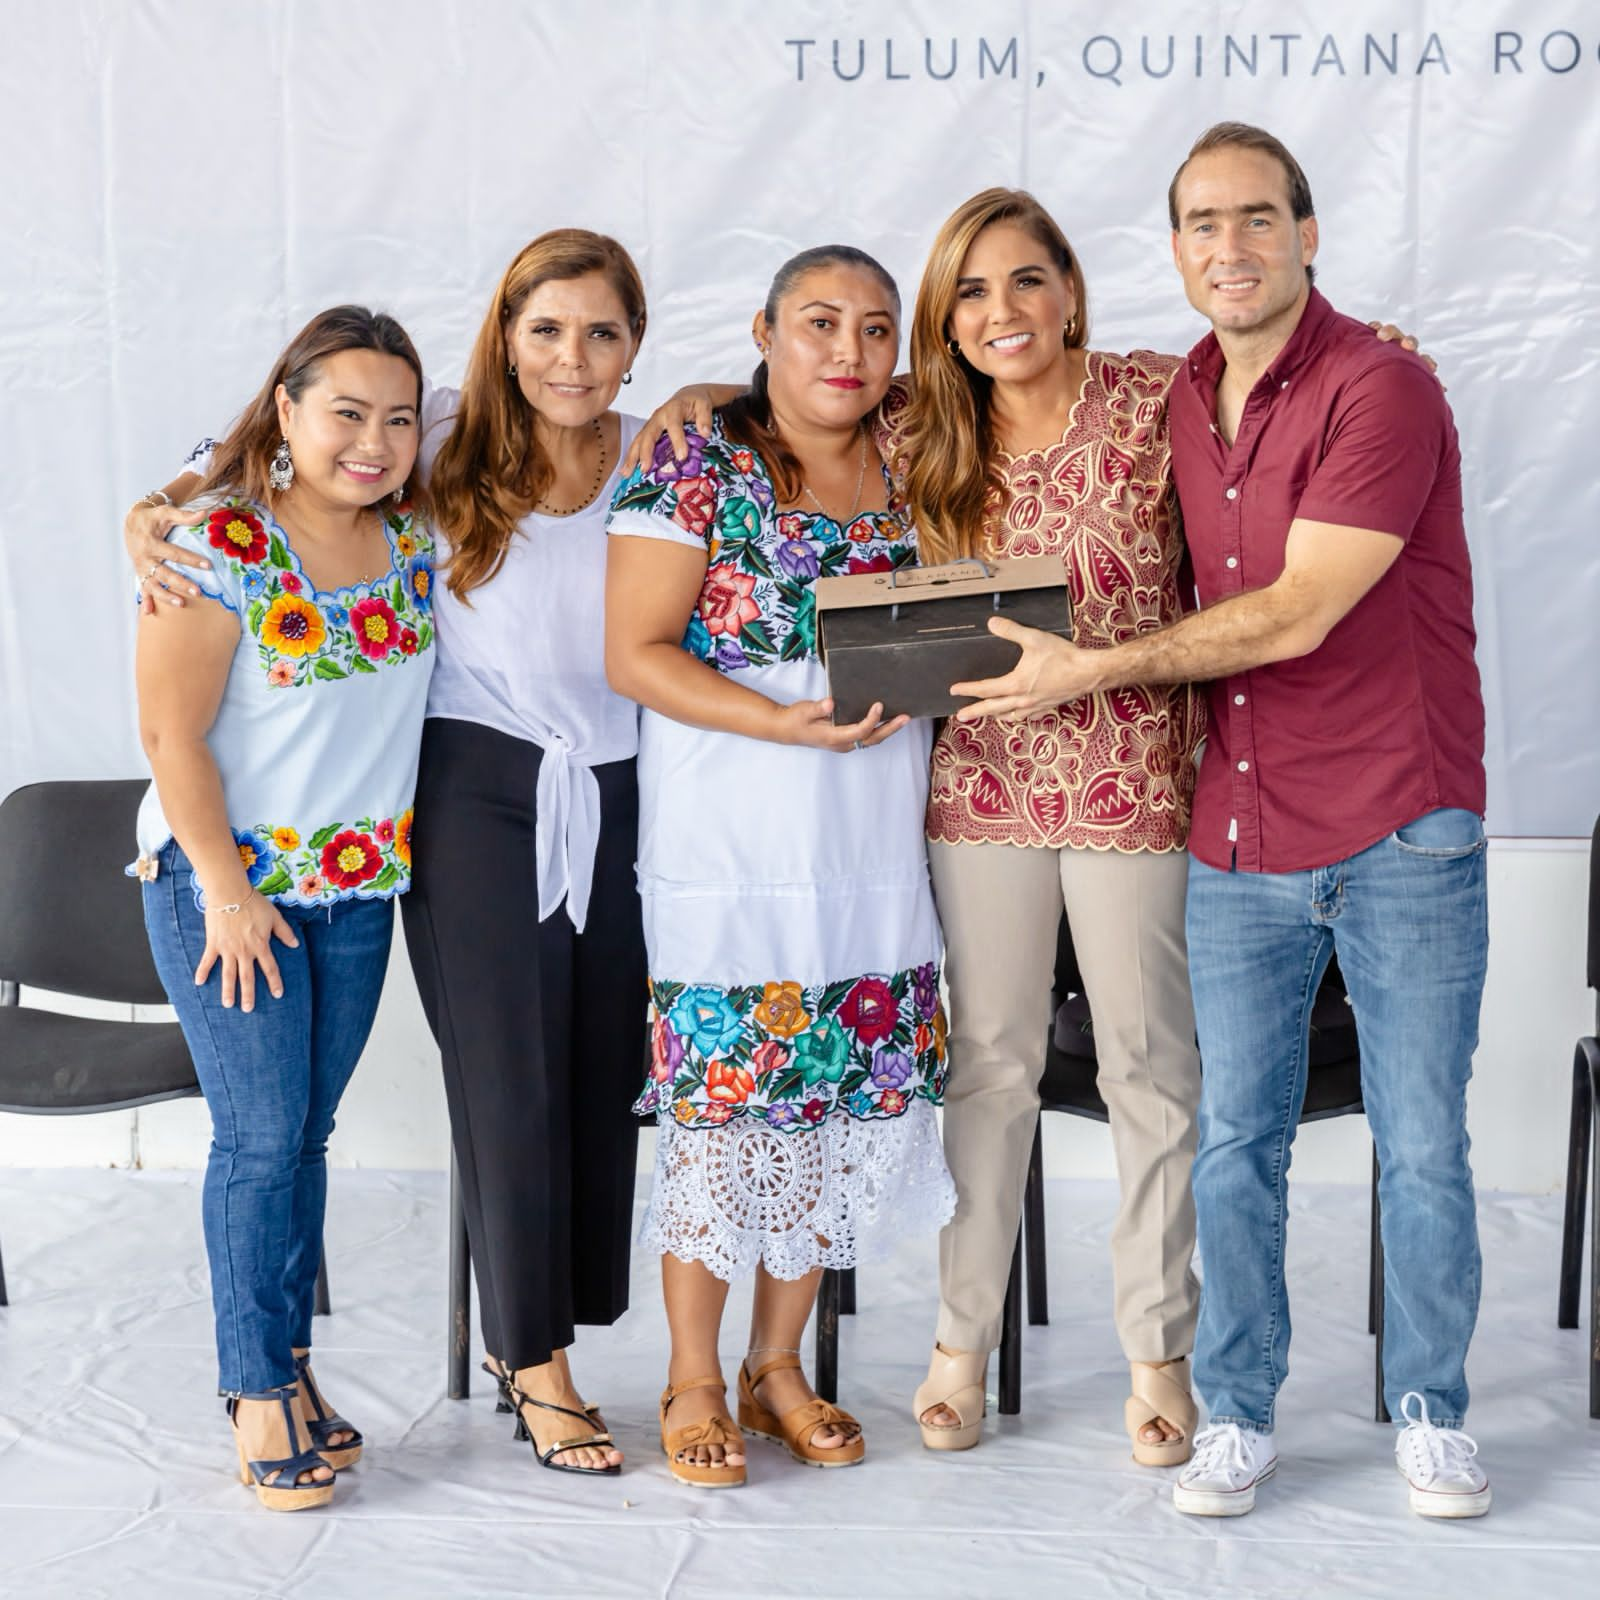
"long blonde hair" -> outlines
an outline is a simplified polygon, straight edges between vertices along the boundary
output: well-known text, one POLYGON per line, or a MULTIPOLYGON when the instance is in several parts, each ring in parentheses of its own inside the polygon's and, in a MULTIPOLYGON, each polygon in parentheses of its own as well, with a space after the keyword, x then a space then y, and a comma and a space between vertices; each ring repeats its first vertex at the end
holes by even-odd
POLYGON ((907 499, 917 531, 920 559, 929 563, 977 555, 983 546, 985 518, 992 501, 1004 493, 1004 479, 993 443, 990 409, 991 381, 950 348, 949 321, 956 303, 960 271, 978 235, 993 223, 1010 222, 1022 227, 1040 244, 1070 283, 1076 296, 1075 325, 1063 338, 1066 349, 1087 346, 1087 295, 1083 272, 1063 232, 1039 202, 1025 191, 992 187, 961 204, 942 225, 931 248, 913 311, 910 346, 913 393, 905 417, 900 454, 907 499))
POLYGON ((458 598, 491 579, 503 564, 517 525, 551 484, 555 469, 536 442, 533 410, 507 366, 506 333, 535 289, 544 282, 602 273, 623 305, 636 350, 647 326, 643 284, 632 257, 617 240, 582 229, 558 229, 541 234, 517 253, 497 285, 470 355, 454 426, 434 462, 429 486, 437 525, 450 543, 447 584, 458 598))

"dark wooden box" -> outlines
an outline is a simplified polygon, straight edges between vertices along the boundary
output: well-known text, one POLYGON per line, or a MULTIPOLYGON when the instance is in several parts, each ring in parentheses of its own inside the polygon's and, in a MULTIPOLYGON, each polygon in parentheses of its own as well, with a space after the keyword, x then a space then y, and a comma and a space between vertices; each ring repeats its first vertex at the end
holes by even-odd
POLYGON ((948 715, 965 703, 949 695, 950 684, 999 676, 1009 672, 1019 659, 1019 647, 988 632, 988 620, 995 615, 1071 639, 1071 608, 1062 561, 1057 555, 993 561, 964 560, 942 565, 820 579, 814 584, 819 654, 827 671, 835 725, 859 722, 877 701, 883 703, 885 719, 903 713, 915 717, 948 715))

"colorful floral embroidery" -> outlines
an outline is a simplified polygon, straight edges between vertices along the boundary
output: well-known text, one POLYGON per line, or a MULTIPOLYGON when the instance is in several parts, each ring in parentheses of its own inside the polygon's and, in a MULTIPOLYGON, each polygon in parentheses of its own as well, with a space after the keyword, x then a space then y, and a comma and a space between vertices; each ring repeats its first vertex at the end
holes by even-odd
POLYGON ((363 898, 401 893, 408 887, 412 866, 411 836, 413 811, 409 808, 397 818, 361 819, 353 823, 331 823, 305 838, 291 825, 259 825, 246 832, 235 832, 235 840, 251 886, 268 898, 297 899, 302 902, 335 901, 354 893, 363 898))
POLYGON ((233 497, 209 513, 203 530, 217 562, 237 578, 245 603, 245 625, 257 641, 267 682, 273 688, 301 687, 318 681, 335 681, 397 663, 427 650, 432 645, 431 594, 433 579, 433 545, 425 529, 414 523, 409 505, 384 509, 383 516, 392 551, 390 571, 373 582, 321 594, 305 578, 281 528, 255 502, 233 497))
POLYGON ((936 962, 884 976, 873 974, 810 989, 790 980, 731 989, 660 981, 651 982, 651 1067, 649 1080, 634 1109, 643 1114, 670 1107, 675 1121, 688 1126, 716 1126, 736 1115, 753 1115, 779 1130, 812 1127, 837 1108, 859 1118, 898 1117, 918 1095, 937 1103, 944 1091, 946 1022, 939 997, 936 962))
POLYGON ((677 461, 665 436, 658 442, 650 465, 633 473, 618 490, 612 509, 646 511, 707 542, 709 562, 698 605, 685 633, 684 649, 722 671, 815 657, 814 583, 819 576, 889 570, 915 562, 915 547, 899 508, 866 512, 843 527, 824 515, 793 511, 772 516, 774 492, 762 461, 751 451, 730 445, 717 425, 708 441, 689 431, 687 458, 677 461))

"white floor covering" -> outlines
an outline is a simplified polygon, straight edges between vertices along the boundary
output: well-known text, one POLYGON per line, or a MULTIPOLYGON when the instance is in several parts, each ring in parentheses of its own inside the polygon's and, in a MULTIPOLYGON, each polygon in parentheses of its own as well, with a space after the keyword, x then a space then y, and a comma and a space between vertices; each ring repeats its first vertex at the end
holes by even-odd
MULTIPOLYGON (((1354 1189, 1302 1186, 1295 1198, 1290 1264, 1297 1334, 1278 1435, 1283 1465, 1252 1516, 1233 1521, 1187 1520, 1171 1510, 1167 1475, 1134 1467, 1119 1428, 1124 1377, 1109 1320, 1109 1184, 1049 1183, 1052 1325, 1025 1334, 1024 1415, 990 1422, 981 1448, 956 1457, 923 1451, 907 1412, 932 1334, 934 1251, 926 1238, 861 1274, 859 1315, 843 1320, 841 1400, 864 1420, 870 1457, 854 1471, 809 1472, 755 1440, 747 1489, 706 1495, 669 1480, 653 1432, 665 1341, 653 1260, 635 1260, 634 1309, 616 1328, 585 1333, 574 1364, 588 1397, 601 1402, 630 1460, 621 1478, 591 1481, 539 1470, 479 1375, 466 1404, 444 1399, 444 1181, 433 1174, 335 1173, 327 1227, 335 1314, 318 1328, 319 1374, 333 1401, 367 1432, 367 1459, 342 1477, 333 1507, 292 1516, 268 1514, 236 1480, 215 1380, 196 1175, 62 1171, 0 1172, 0 1231, 12 1305, 0 1313, 0 1596, 130 1597, 585 1596, 1130 1596, 1565 1597, 1600 1593, 1600 1424, 1587 1421, 1583 1335, 1554 1328, 1559 1199, 1484 1196, 1485 1302, 1470 1369, 1476 1397, 1470 1421, 1495 1487, 1495 1509, 1480 1523, 1429 1524, 1408 1514, 1386 1431, 1370 1420, 1372 1343, 1365 1330, 1366 1194, 1354 1189)), ((745 1297, 736 1290, 723 1346, 730 1375, 740 1352, 745 1297)))

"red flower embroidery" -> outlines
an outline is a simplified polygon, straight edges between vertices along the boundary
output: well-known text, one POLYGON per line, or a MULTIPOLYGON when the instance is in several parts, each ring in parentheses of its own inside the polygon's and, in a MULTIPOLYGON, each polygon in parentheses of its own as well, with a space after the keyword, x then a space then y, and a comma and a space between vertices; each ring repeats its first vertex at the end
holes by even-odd
POLYGON ((906 1101, 905 1096, 902 1091, 895 1089, 888 1089, 883 1092, 879 1104, 882 1111, 890 1115, 898 1115, 905 1109, 906 1101))
POLYGON ((712 520, 715 508, 715 497, 711 481, 704 476, 681 481, 678 487, 678 500, 671 520, 698 537, 704 535, 712 520))
POLYGON ((707 1092, 710 1099, 730 1106, 743 1103, 754 1090, 755 1082, 752 1073, 747 1069, 729 1061, 712 1061, 707 1068, 707 1092))
POLYGON ((827 1110, 826 1103, 820 1098, 813 1098, 806 1102, 801 1111, 802 1118, 807 1122, 814 1125, 819 1123, 824 1119, 827 1110))
POLYGON ((406 628, 401 631, 399 639, 399 647, 403 655, 415 655, 419 645, 419 637, 415 630, 406 628))
POLYGON ((839 1021, 854 1032, 861 1043, 870 1045, 887 1037, 892 1033, 898 1019, 898 1004, 888 983, 877 977, 864 977, 851 989, 837 1013, 839 1021))
POLYGON ((377 823, 374 832, 376 839, 383 844, 392 843, 395 837, 395 826, 392 819, 383 819, 377 823))
POLYGON ((257 564, 267 553, 269 540, 261 521, 249 511, 238 507, 222 506, 211 512, 207 520, 207 539, 212 546, 244 564, 257 564))
POLYGON ((775 1039, 769 1039, 757 1046, 752 1052, 752 1063, 757 1075, 763 1077, 782 1068, 788 1060, 790 1053, 787 1047, 775 1039))
POLYGON ((396 644, 400 626, 392 607, 381 597, 373 595, 357 603, 350 611, 350 626, 358 647, 369 659, 382 660, 396 644))
POLYGON ((300 594, 302 587, 301 579, 293 573, 285 572, 280 576, 280 583, 283 590, 291 594, 300 594))
POLYGON ((699 602, 699 613, 712 637, 723 634, 736 639, 745 623, 756 621, 762 616, 760 606, 752 598, 756 580, 754 575, 741 573, 730 563, 722 563, 708 569, 699 602))
POLYGON ((850 574, 879 572, 893 571, 893 563, 888 552, 880 552, 869 557, 851 556, 846 567, 846 572, 850 574))
POLYGON ((343 830, 323 847, 320 857, 324 874, 329 881, 341 888, 353 888, 374 878, 382 867, 382 856, 370 836, 354 830, 343 830))

